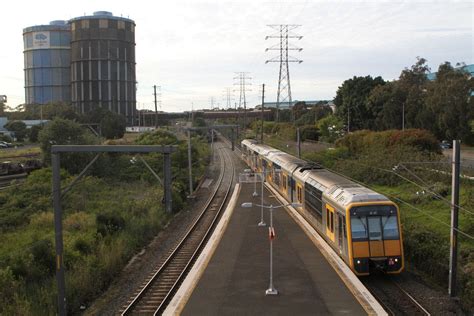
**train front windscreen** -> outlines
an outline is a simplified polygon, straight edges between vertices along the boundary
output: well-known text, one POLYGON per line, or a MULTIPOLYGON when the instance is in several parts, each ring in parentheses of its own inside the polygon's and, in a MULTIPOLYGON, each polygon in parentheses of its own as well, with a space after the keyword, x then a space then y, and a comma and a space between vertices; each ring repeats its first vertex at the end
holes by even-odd
POLYGON ((367 273, 370 265, 388 271, 396 271, 401 269, 401 252, 402 254, 399 231, 397 211, 396 207, 391 205, 372 205, 370 206, 361 206, 350 208, 351 235, 353 244, 354 262, 355 269, 362 273, 367 273))

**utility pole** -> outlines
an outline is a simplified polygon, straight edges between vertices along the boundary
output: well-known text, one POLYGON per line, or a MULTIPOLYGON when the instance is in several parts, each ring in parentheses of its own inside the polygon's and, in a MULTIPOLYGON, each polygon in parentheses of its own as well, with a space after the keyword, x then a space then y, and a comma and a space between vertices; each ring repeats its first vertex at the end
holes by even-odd
POLYGON ((263 143, 263 142, 264 134, 263 136, 264 130, 264 109, 265 91, 265 84, 262 84, 262 96, 261 113, 261 137, 260 141, 262 145, 263 143))
POLYGON ((348 106, 347 111, 348 109, 347 118, 347 132, 349 135, 350 131, 350 109, 348 106))
POLYGON ((460 140, 454 140, 453 143, 452 171, 452 186, 451 219, 450 242, 450 253, 449 276, 449 287, 448 292, 451 297, 456 297, 456 286, 457 264, 457 249, 458 241, 457 237, 458 223, 459 195, 459 188, 460 166, 460 140))
MULTIPOLYGON (((158 119, 157 102, 157 94, 156 90, 157 86, 156 85, 152 86, 154 87, 154 97, 155 113, 155 128, 159 127, 158 126, 158 119)), ((158 87, 161 91, 161 87, 159 86, 158 87)), ((161 109, 161 104, 160 107, 161 109)))
POLYGON ((402 105, 402 131, 404 131, 405 127, 405 102, 403 102, 402 105))
POLYGON ((303 36, 289 33, 291 31, 301 26, 302 25, 290 24, 280 24, 278 25, 267 25, 271 28, 279 32, 277 34, 266 36, 265 40, 272 38, 276 38, 280 40, 278 44, 268 48, 264 51, 273 50, 277 50, 280 52, 279 56, 275 57, 266 61, 265 63, 273 62, 277 62, 280 64, 277 96, 276 113, 276 121, 279 122, 279 112, 280 104, 287 101, 289 110, 291 110, 292 104, 291 86, 290 82, 289 63, 292 62, 302 63, 302 60, 289 56, 289 51, 294 50, 300 52, 302 48, 291 46, 289 44, 289 39, 294 38, 301 40, 303 36))
POLYGON ((297 152, 298 158, 301 158, 301 142, 300 133, 300 129, 298 126, 297 131, 297 152))
POLYGON ((251 85, 252 84, 245 81, 251 79, 251 77, 248 77, 248 72, 236 72, 237 76, 233 78, 235 79, 233 80, 239 79, 239 83, 234 83, 234 85, 240 85, 240 90, 239 107, 240 109, 243 104, 244 110, 244 119, 243 126, 245 130, 246 124, 246 119, 247 115, 246 110, 246 92, 251 90, 246 88, 247 85, 251 85))

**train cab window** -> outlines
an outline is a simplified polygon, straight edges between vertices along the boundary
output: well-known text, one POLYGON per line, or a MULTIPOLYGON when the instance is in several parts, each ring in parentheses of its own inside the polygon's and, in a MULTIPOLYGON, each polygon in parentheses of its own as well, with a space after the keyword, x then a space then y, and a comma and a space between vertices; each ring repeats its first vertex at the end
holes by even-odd
POLYGON ((382 216, 381 219, 382 219, 383 235, 384 239, 399 239, 398 225, 397 216, 393 215, 389 216, 382 216))
POLYGON ((369 239, 372 241, 382 240, 382 232, 381 225, 380 216, 371 216, 367 217, 368 221, 369 233, 369 239))
POLYGON ((362 217, 351 217, 351 222, 352 240, 355 240, 354 241, 367 239, 367 230, 366 217, 364 216, 362 217))

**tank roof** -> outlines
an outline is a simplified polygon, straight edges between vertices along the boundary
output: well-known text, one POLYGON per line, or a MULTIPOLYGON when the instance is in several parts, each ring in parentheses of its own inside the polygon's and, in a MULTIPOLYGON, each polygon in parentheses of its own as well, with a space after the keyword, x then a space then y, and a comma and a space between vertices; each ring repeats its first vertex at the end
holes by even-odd
POLYGON ((93 15, 86 15, 79 17, 73 18, 69 20, 69 23, 80 20, 89 19, 108 19, 125 21, 133 23, 136 23, 131 19, 122 17, 114 16, 113 16, 112 12, 106 11, 97 11, 93 12, 93 15))
POLYGON ((50 24, 46 25, 38 25, 27 27, 23 29, 23 33, 35 32, 48 31, 70 31, 70 26, 67 24, 59 24, 60 20, 55 21, 50 22, 50 24), (53 22, 58 22, 58 23, 53 24, 53 22))

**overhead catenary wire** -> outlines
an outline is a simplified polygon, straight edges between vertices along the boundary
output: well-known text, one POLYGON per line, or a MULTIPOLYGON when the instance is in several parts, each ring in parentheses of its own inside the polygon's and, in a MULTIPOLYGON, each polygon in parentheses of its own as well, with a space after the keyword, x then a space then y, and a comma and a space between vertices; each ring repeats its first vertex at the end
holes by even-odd
MULTIPOLYGON (((409 206, 414 209, 431 218, 443 225, 451 229, 451 225, 448 224, 426 212, 415 206, 409 203, 398 197, 394 196, 390 194, 387 194, 388 196, 401 202, 404 204, 409 206)), ((354 182, 369 188, 373 189, 371 186, 361 181, 352 178, 348 176, 336 171, 326 167, 324 167, 325 169, 343 177, 354 182)), ((471 235, 457 228, 452 228, 456 231, 468 238, 474 240, 474 236, 471 235)), ((389 172, 394 172, 391 170, 384 169, 379 167, 369 166, 378 169, 389 172)), ((318 162, 312 161, 310 160, 309 162, 317 163, 318 162)), ((414 182, 408 179, 406 180, 414 183, 414 182)), ((281 149, 279 149, 285 152, 287 152, 281 149)), ((394 173, 397 175, 399 174, 394 173)))
MULTIPOLYGON (((392 170, 382 168, 368 165, 363 163, 353 162, 353 163, 380 170, 381 171, 392 173, 396 175, 406 181, 430 193, 436 197, 447 202, 448 205, 451 206, 453 205, 451 202, 435 192, 429 189, 429 187, 424 187, 413 181, 399 174, 392 170)), ((458 208, 474 216, 474 212, 470 211, 459 205, 454 204, 458 207, 458 208)), ((425 182, 424 182, 420 177, 419 179, 427 185, 429 185, 425 182)))

